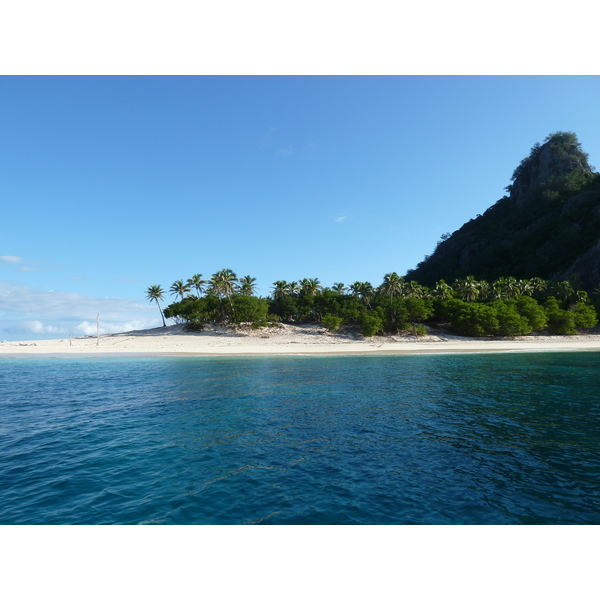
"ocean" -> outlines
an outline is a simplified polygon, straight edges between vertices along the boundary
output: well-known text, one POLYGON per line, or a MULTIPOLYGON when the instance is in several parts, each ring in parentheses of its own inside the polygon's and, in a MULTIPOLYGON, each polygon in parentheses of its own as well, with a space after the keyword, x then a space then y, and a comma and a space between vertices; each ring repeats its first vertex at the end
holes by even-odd
POLYGON ((200 357, 0 358, 0 524, 347 524, 600 524, 600 352, 546 352, 536 353, 297 357, 200 357))

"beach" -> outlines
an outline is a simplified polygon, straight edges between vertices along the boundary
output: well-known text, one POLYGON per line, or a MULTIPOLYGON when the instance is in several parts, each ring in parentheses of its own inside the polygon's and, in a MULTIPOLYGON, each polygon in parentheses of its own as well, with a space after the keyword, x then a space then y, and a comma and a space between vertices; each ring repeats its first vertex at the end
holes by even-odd
POLYGON ((230 329, 218 326, 211 326, 200 332, 189 332, 179 325, 129 332, 61 339, 25 341, 0 341, 0 356, 87 356, 110 355, 205 356, 302 355, 417 354, 482 352, 596 351, 600 351, 600 334, 594 333, 567 336, 531 335, 513 338, 469 338, 429 329, 427 336, 401 335, 377 336, 365 339, 355 328, 329 333, 323 326, 310 324, 298 325, 278 324, 267 328, 253 329, 249 326, 230 329))

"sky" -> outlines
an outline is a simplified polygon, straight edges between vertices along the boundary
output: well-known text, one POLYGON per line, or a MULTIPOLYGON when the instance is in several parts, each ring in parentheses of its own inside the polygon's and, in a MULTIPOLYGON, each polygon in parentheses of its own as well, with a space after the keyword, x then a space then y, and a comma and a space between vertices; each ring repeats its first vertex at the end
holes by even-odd
MULTIPOLYGON (((212 4, 174 0, 169 5, 128 0, 85 3, 24 1, 1 6, 0 52, 0 342, 94 334, 96 314, 100 314, 102 333, 159 326, 160 314, 145 298, 147 287, 228 268, 257 277, 261 294, 268 295, 275 280, 318 277, 323 284, 369 280, 376 285, 388 271, 405 272, 431 252, 442 233, 453 231, 500 199, 515 167, 535 143, 557 130, 575 131, 592 164, 600 167, 598 104, 600 82, 597 73, 597 23, 584 0, 554 6, 528 0, 397 3, 374 0, 367 5, 328 0, 294 3, 230 0, 212 4)), ((591 589, 588 529, 555 532, 532 546, 532 530, 484 529, 458 527, 446 536, 431 530, 385 529, 335 530, 349 537, 341 543, 309 529, 282 530, 275 546, 254 535, 246 542, 217 527, 190 546, 185 527, 173 532, 153 530, 152 538, 110 538, 74 530, 68 545, 42 529, 12 536, 10 547, 24 550, 10 563, 8 588, 22 589, 33 561, 45 585, 62 571, 65 554, 76 568, 60 584, 74 596, 116 547, 127 547, 126 573, 158 567, 145 592, 188 590, 197 583, 198 551, 215 587, 228 577, 232 562, 220 559, 233 548, 241 548, 239 585, 262 584, 265 560, 272 566, 270 579, 285 586, 322 539, 329 555, 308 565, 321 580, 305 577, 294 598, 325 584, 352 597, 388 585, 416 591, 459 586, 463 597, 477 599, 491 578, 503 598, 528 575, 531 587, 551 598, 591 589), (514 576, 497 581, 497 564, 514 576), (549 564, 561 577, 546 578, 549 564), (432 564, 441 577, 428 579, 432 564), (464 564, 475 566, 464 578, 464 564)), ((130 582, 114 560, 105 571, 120 574, 119 589, 143 585, 139 576, 130 582)))
POLYGON ((42 339, 95 333, 98 312, 103 333, 160 326, 159 310, 145 300, 147 286, 159 284, 167 291, 174 281, 200 273, 206 278, 224 267, 257 278, 259 296, 268 296, 274 281, 316 277, 325 285, 368 281, 377 286, 391 270, 403 275, 432 251, 443 233, 452 232, 502 198, 514 169, 535 143, 558 130, 575 132, 592 165, 600 163, 599 76, 1 76, 0 81, 0 194, 4 214, 0 247, 0 339, 42 339))

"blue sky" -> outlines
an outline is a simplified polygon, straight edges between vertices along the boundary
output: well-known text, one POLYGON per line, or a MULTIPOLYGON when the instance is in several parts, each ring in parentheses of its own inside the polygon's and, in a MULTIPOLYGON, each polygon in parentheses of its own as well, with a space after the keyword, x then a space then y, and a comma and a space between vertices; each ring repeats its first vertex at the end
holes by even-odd
POLYGON ((0 250, 0 340, 58 337, 95 332, 95 317, 99 311, 104 332, 159 326, 159 312, 145 300, 145 289, 155 283, 168 289, 173 282, 200 273, 207 277, 226 266, 238 274, 257 277, 260 295, 269 295, 274 281, 317 277, 325 285, 367 280, 377 286, 390 270, 403 275, 432 251, 443 232, 452 232, 502 197, 515 167, 535 143, 557 130, 575 131, 592 164, 600 166, 599 76, 179 76, 119 77, 0 76, 0 194, 3 210, 0 250))

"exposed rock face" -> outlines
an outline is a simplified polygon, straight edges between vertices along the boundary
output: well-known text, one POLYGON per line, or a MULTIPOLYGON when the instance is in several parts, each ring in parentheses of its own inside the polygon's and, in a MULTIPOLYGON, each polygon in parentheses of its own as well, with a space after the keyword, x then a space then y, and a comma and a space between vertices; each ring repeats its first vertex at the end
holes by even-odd
POLYGON ((535 191, 548 186, 552 186, 559 182, 564 181, 573 173, 589 175, 593 172, 587 161, 587 155, 577 152, 577 148, 559 148, 549 140, 542 146, 534 146, 532 153, 520 166, 515 172, 516 177, 511 187, 511 198, 519 202, 529 199, 535 191))
POLYGON ((414 279, 425 285, 432 286, 441 279, 451 282, 455 279, 472 275, 477 279, 493 280, 502 276, 521 278, 541 277, 545 279, 560 281, 573 277, 582 289, 590 291, 600 285, 600 175, 593 172, 574 134, 560 132, 548 137, 543 145, 536 144, 514 172, 512 184, 506 188, 511 194, 502 198, 482 215, 469 221, 447 239, 439 243, 434 253, 407 274, 407 278, 414 279))

